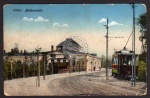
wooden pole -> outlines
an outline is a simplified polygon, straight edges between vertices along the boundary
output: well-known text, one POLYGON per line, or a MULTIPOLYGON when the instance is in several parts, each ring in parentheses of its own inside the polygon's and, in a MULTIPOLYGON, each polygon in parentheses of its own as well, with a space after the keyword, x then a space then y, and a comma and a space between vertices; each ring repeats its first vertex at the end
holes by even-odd
POLYGON ((12 58, 11 60, 11 80, 12 78, 12 58))
POLYGON ((108 78, 108 21, 109 21, 107 17, 107 23, 106 30, 107 28, 106 39, 106 81, 108 78))
POLYGON ((52 75, 53 73, 53 62, 51 63, 52 69, 52 75))
POLYGON ((43 70, 43 80, 45 80, 45 59, 46 61, 45 57, 46 57, 44 54, 43 58, 44 56, 43 61, 44 59, 43 70))
POLYGON ((38 66, 38 87, 40 87, 40 69, 39 58, 39 54, 37 54, 37 58, 38 66))

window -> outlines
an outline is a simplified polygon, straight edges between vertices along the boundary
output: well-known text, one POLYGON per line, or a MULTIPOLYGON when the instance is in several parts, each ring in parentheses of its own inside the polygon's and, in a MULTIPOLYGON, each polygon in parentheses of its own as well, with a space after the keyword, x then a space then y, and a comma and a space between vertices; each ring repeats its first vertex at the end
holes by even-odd
POLYGON ((118 57, 116 55, 113 59, 113 64, 118 64, 118 57))

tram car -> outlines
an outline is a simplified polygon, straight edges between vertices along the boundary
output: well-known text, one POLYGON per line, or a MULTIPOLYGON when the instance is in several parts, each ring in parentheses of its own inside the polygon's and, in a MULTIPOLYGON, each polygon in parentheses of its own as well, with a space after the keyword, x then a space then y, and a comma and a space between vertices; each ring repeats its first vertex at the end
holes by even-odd
MULTIPOLYGON (((132 75, 132 63, 133 65, 132 60, 132 51, 126 50, 120 50, 122 51, 117 51, 113 54, 112 59, 112 76, 119 78, 130 79, 131 79, 132 75)), ((137 78, 138 72, 138 67, 139 66, 135 65, 135 70, 136 72, 135 73, 137 78)), ((135 60, 137 59, 137 55, 135 55, 135 60)), ((134 67, 133 70, 134 72, 134 67)))

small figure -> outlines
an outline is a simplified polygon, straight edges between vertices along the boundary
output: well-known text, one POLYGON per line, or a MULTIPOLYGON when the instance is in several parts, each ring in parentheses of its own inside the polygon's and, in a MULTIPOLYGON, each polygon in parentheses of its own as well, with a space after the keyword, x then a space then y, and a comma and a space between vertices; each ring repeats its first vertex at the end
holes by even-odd
POLYGON ((95 70, 95 65, 94 67, 94 72, 95 70))

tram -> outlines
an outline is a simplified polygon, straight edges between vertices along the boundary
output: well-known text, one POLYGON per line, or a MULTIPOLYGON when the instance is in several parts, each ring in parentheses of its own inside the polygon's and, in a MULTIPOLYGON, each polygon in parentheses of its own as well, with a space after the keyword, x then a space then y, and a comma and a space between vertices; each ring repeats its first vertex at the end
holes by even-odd
MULTIPOLYGON (((132 73, 134 70, 134 69, 133 67, 133 71, 132 71, 132 63, 133 65, 132 60, 132 51, 126 50, 124 49, 120 51, 115 51, 115 52, 112 57, 112 76, 119 78, 130 79, 131 79, 132 75, 132 73)), ((138 67, 139 66, 135 65, 135 70, 137 72, 135 72, 137 78, 138 72, 138 67)), ((135 58, 136 61, 138 55, 136 53, 135 58)))

